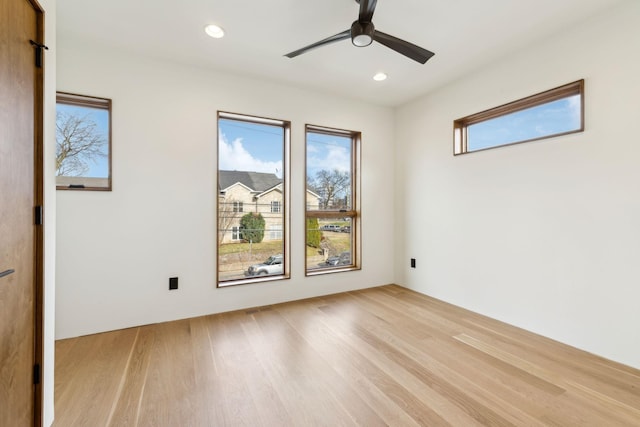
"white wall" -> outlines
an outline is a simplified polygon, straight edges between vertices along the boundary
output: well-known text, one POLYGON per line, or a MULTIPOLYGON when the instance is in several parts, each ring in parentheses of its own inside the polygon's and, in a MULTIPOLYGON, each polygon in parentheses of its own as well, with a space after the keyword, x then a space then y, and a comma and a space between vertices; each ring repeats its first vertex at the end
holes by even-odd
POLYGON ((367 287, 392 283, 394 268, 388 257, 394 230, 389 226, 394 214, 393 207, 379 196, 393 193, 393 114, 391 110, 351 100, 132 55, 100 46, 87 46, 62 38, 59 42, 57 90, 113 99, 113 192, 57 192, 57 312, 56 337, 62 338, 285 301, 367 287), (216 289, 215 278, 216 115, 217 110, 247 114, 292 121, 291 175, 292 179, 292 279, 283 281, 216 289), (364 262, 361 271, 304 278, 304 127, 305 123, 362 131, 362 194, 364 262), (177 275, 180 279, 180 290, 168 292, 168 277, 177 275))
POLYGON ((526 47, 519 53, 399 109, 396 118, 396 181, 397 197, 396 276, 399 284, 640 369, 640 308, 640 224, 640 138, 635 126, 640 118, 640 2, 628 2, 614 10, 535 46, 526 47), (455 119, 583 78, 586 82, 586 129, 583 133, 460 156, 452 156, 452 123, 455 119), (417 257, 417 269, 409 269, 409 257, 417 257))

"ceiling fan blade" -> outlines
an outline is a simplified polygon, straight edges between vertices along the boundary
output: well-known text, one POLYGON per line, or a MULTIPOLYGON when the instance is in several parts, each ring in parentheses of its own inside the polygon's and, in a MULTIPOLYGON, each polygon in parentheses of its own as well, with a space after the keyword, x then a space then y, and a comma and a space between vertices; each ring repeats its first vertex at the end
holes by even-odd
POLYGON ((377 30, 376 29, 373 36, 374 40, 395 51, 424 65, 434 54, 434 53, 411 43, 397 38, 377 30))
POLYGON ((371 22, 372 20, 377 1, 378 0, 359 0, 360 8, 358 22, 371 22))
POLYGON ((285 55, 286 57, 293 58, 301 54, 318 47, 346 39, 349 39, 351 36, 351 30, 349 29, 342 32, 307 46, 297 50, 289 53, 285 55))

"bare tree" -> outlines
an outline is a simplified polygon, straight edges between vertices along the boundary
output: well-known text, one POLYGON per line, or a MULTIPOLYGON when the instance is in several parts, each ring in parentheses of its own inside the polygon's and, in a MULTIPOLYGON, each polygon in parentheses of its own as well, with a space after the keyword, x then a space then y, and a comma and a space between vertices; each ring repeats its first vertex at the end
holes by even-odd
POLYGON ((346 207, 347 201, 350 195, 351 185, 351 177, 348 171, 343 172, 337 169, 330 170, 321 170, 316 173, 315 177, 307 177, 308 185, 310 189, 320 195, 321 199, 321 209, 346 207))
POLYGON ((56 172, 58 176, 81 176, 89 170, 89 163, 97 161, 98 158, 107 157, 104 147, 107 142, 105 136, 99 131, 97 123, 93 119, 89 113, 83 116, 71 113, 59 111, 56 116, 56 172))

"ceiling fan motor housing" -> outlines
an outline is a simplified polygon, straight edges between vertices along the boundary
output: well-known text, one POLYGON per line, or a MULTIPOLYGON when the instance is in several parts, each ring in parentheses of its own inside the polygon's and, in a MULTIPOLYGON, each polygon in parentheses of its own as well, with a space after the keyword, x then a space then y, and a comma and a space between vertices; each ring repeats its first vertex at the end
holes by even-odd
POLYGON ((369 45, 372 43, 375 30, 375 28, 372 22, 361 22, 357 20, 352 23, 351 29, 351 36, 352 44, 358 47, 364 47, 369 45))

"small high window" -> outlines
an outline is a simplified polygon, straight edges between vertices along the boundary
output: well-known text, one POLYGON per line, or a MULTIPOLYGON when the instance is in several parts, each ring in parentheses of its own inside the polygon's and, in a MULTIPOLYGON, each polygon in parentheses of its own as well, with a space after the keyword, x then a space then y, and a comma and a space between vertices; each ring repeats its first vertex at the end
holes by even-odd
POLYGON ((465 117, 454 121, 454 155, 461 154, 525 142, 538 140, 583 131, 584 127, 584 80, 575 82, 482 112, 465 117))
POLYGON ((57 189, 64 190, 111 190, 111 99, 101 98, 58 92, 56 108, 56 181, 57 189))

